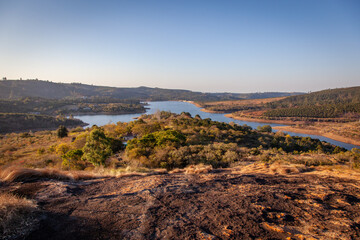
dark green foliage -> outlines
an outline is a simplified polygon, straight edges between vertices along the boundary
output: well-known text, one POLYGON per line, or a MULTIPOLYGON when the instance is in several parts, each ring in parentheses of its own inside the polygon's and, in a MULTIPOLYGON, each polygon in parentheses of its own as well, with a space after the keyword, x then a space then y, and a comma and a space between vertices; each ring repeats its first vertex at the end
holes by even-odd
POLYGON ((119 151, 124 149, 124 145, 122 141, 120 139, 116 139, 112 138, 109 137, 108 139, 110 140, 111 144, 111 148, 113 153, 119 152, 119 151))
POLYGON ((159 146, 177 146, 181 145, 185 143, 186 137, 182 134, 176 131, 172 130, 165 130, 167 131, 162 131, 150 133, 146 135, 141 138, 136 138, 128 142, 127 147, 130 150, 136 147, 141 148, 153 148, 159 146))
POLYGON ((316 118, 330 118, 345 117, 350 118, 359 116, 360 112, 360 87, 353 87, 351 88, 346 88, 326 90, 303 95, 294 96, 288 97, 279 101, 269 103, 265 105, 272 110, 267 111, 264 115, 268 117, 302 117, 307 118, 311 117, 316 118))
POLYGON ((268 133, 272 132, 272 127, 269 125, 265 125, 261 126, 258 126, 257 129, 258 131, 263 132, 270 132, 268 133))
POLYGON ((62 155, 62 160, 63 158, 62 165, 63 167, 68 169, 75 170, 83 170, 87 164, 82 160, 83 152, 81 149, 77 149, 75 150, 71 150, 66 153, 67 154, 62 155))
POLYGON ((66 127, 62 125, 61 124, 57 130, 57 136, 60 138, 67 137, 68 135, 68 131, 66 127))
MULTIPOLYGON (((133 134, 137 137, 129 141, 126 148, 126 155, 129 162, 136 162, 147 167, 163 167, 169 169, 177 167, 184 167, 190 164, 196 164, 200 163, 209 164, 215 167, 227 167, 232 163, 241 160, 243 153, 240 149, 243 147, 252 149, 249 154, 256 155, 261 154, 261 149, 282 149, 281 151, 286 153, 316 152, 332 153, 336 146, 309 138, 294 137, 271 133, 271 126, 267 126, 259 127, 260 131, 253 130, 248 126, 240 126, 234 123, 230 124, 213 121, 209 119, 192 118, 183 113, 181 115, 160 113, 161 118, 155 118, 152 116, 143 116, 141 121, 135 121, 128 123, 127 130, 130 134, 134 128, 138 132, 139 126, 144 129, 148 126, 155 131, 144 134, 133 134), (154 125, 162 130, 155 130, 154 125)), ((336 151, 347 151, 340 148, 336 151)))
POLYGON ((32 114, 4 113, 0 113, 0 133, 4 133, 18 131, 38 130, 43 129, 57 129, 59 125, 63 125, 67 127, 74 127, 84 125, 82 121, 77 119, 57 118, 49 116, 40 115, 32 114))
POLYGON ((86 143, 83 149, 83 153, 82 160, 88 161, 89 162, 95 166, 98 166, 105 165, 105 161, 108 157, 112 155, 112 149, 113 145, 111 139, 105 136, 105 135, 104 131, 100 128, 94 128, 90 133, 86 140, 86 143))
POLYGON ((345 114, 350 113, 355 113, 360 114, 360 103, 339 103, 337 104, 330 104, 318 106, 314 105, 302 106, 289 108, 285 108, 270 110, 264 113, 265 116, 270 117, 293 117, 316 118, 332 118, 341 117, 345 114))
POLYGON ((107 97, 71 98, 73 99, 48 99, 36 97, 25 97, 27 98, 15 99, 0 99, 0 112, 13 113, 32 113, 56 115, 59 114, 69 114, 92 113, 115 113, 119 114, 128 113, 140 113, 145 112, 144 105, 137 100, 133 100, 115 99, 107 97))

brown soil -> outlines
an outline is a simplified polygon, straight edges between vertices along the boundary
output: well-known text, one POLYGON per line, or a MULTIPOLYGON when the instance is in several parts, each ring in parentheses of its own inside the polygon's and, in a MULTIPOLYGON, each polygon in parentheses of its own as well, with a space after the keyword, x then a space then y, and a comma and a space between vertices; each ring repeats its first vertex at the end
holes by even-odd
POLYGON ((163 175, 141 176, 128 176, 120 178, 108 178, 75 182, 50 180, 36 182, 14 183, 0 188, 3 191, 8 191, 36 200, 43 211, 38 228, 25 239, 194 239, 306 239, 310 238, 331 239, 358 239, 360 235, 360 187, 358 178, 347 178, 312 172, 291 174, 284 168, 284 175, 278 174, 279 167, 263 172, 248 172, 235 168, 226 170, 217 170, 204 174, 193 174, 176 173, 163 175))

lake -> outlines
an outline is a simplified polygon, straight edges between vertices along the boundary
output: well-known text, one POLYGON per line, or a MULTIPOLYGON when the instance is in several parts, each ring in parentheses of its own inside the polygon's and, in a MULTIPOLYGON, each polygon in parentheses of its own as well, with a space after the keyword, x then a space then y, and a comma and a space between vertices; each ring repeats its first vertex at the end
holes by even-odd
MULTIPOLYGON (((182 112, 189 112, 193 117, 197 114, 201 116, 201 118, 209 118, 215 121, 226 122, 226 123, 233 122, 240 125, 244 125, 245 124, 255 129, 259 126, 265 125, 269 125, 273 127, 278 126, 286 126, 281 124, 274 124, 254 122, 242 121, 226 117, 222 114, 216 113, 209 113, 201 111, 201 108, 197 107, 192 104, 187 102, 169 101, 163 101, 159 102, 148 102, 146 114, 152 114, 158 111, 170 111, 174 113, 180 114, 182 112)), ((73 116, 92 126, 93 125, 102 126, 110 123, 125 122, 133 121, 137 117, 143 115, 141 113, 137 114, 110 115, 91 115, 73 116)), ((296 136, 316 138, 347 149, 349 150, 353 148, 360 148, 360 146, 358 146, 341 142, 328 138, 322 136, 287 132, 290 136, 296 136)))

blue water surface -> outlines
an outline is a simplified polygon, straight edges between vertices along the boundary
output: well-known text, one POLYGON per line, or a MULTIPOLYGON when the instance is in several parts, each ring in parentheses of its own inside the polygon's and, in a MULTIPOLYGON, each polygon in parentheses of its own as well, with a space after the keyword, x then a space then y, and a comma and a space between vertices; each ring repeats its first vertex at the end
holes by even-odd
MULTIPOLYGON (((255 129, 259 126, 266 125, 270 125, 271 127, 280 126, 287 126, 280 124, 273 124, 256 122, 242 121, 226 117, 224 114, 214 113, 209 113, 201 111, 201 108, 197 107, 193 104, 187 102, 173 101, 160 101, 158 102, 148 102, 146 114, 152 114, 158 111, 168 111, 179 114, 183 112, 189 112, 193 117, 198 114, 203 118, 209 118, 215 121, 225 122, 226 123, 233 122, 240 125, 244 125, 245 124, 255 129)), ((124 114, 122 115, 88 115, 74 116, 91 126, 93 125, 102 126, 110 123, 125 122, 132 121, 143 114, 124 114)), ((349 150, 353 148, 360 148, 360 146, 345 143, 321 136, 317 135, 304 134, 291 132, 286 133, 293 136, 309 137, 330 143, 344 148, 349 150)), ((274 130, 275 133, 278 130, 274 130)))

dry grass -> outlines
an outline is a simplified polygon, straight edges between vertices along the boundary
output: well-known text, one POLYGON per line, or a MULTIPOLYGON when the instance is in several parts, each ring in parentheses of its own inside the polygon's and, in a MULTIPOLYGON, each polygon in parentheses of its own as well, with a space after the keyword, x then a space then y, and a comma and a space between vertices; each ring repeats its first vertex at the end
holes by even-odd
POLYGON ((24 137, 24 133, 12 133, 4 135, 1 135, 0 142, 0 166, 4 166, 15 165, 28 168, 35 168, 56 167, 60 168, 62 160, 61 157, 52 150, 52 146, 57 146, 63 143, 70 145, 73 138, 81 133, 70 133, 69 136, 61 139, 57 137, 54 131, 41 131, 39 132, 32 133, 24 137))
POLYGON ((246 166, 232 168, 232 172, 236 174, 240 173, 241 174, 253 173, 270 174, 279 174, 284 175, 293 174, 297 174, 309 171, 313 169, 301 164, 292 164, 276 162, 272 164, 256 162, 257 163, 250 164, 246 166))
POLYGON ((210 165, 199 164, 197 165, 190 165, 184 169, 186 175, 187 174, 200 174, 207 173, 213 170, 213 167, 210 165))
MULTIPOLYGON (((262 115, 263 111, 259 109, 263 107, 266 103, 278 101, 286 97, 279 97, 277 98, 254 99, 252 99, 229 101, 207 102, 195 104, 199 107, 203 107, 202 111, 214 113, 227 113, 232 112, 233 114, 237 113, 242 113, 251 114, 253 117, 257 115, 260 116, 262 115), (255 111, 254 108, 258 108, 255 111), (239 110, 242 109, 244 110, 239 110)), ((235 115, 238 116, 237 114, 235 115)))
POLYGON ((166 169, 159 169, 137 168, 129 168, 131 167, 117 169, 97 168, 90 171, 63 171, 55 169, 31 169, 15 167, 10 167, 0 172, 0 180, 6 182, 16 182, 31 181, 43 179, 47 179, 66 180, 71 181, 91 179, 97 178, 110 177, 118 177, 134 175, 152 175, 167 174, 166 169))
POLYGON ((0 180, 7 182, 14 182, 34 180, 45 179, 70 180, 90 179, 97 177, 94 173, 90 172, 80 171, 63 171, 52 169, 31 169, 14 167, 10 167, 0 172, 0 180))
POLYGON ((290 164, 286 165, 278 163, 275 163, 271 165, 269 169, 274 173, 275 173, 283 175, 292 174, 297 174, 309 171, 310 168, 307 167, 303 165, 297 164, 290 164))
POLYGON ((278 101, 285 98, 286 97, 278 97, 274 98, 256 99, 247 99, 243 100, 227 101, 209 102, 204 103, 204 105, 209 106, 220 106, 218 105, 225 106, 240 106, 255 105, 259 105, 266 104, 266 103, 278 101))
POLYGON ((35 227, 37 223, 36 214, 37 208, 36 204, 32 201, 24 198, 20 198, 16 196, 6 193, 0 193, 0 239, 17 239, 24 238, 35 227))

